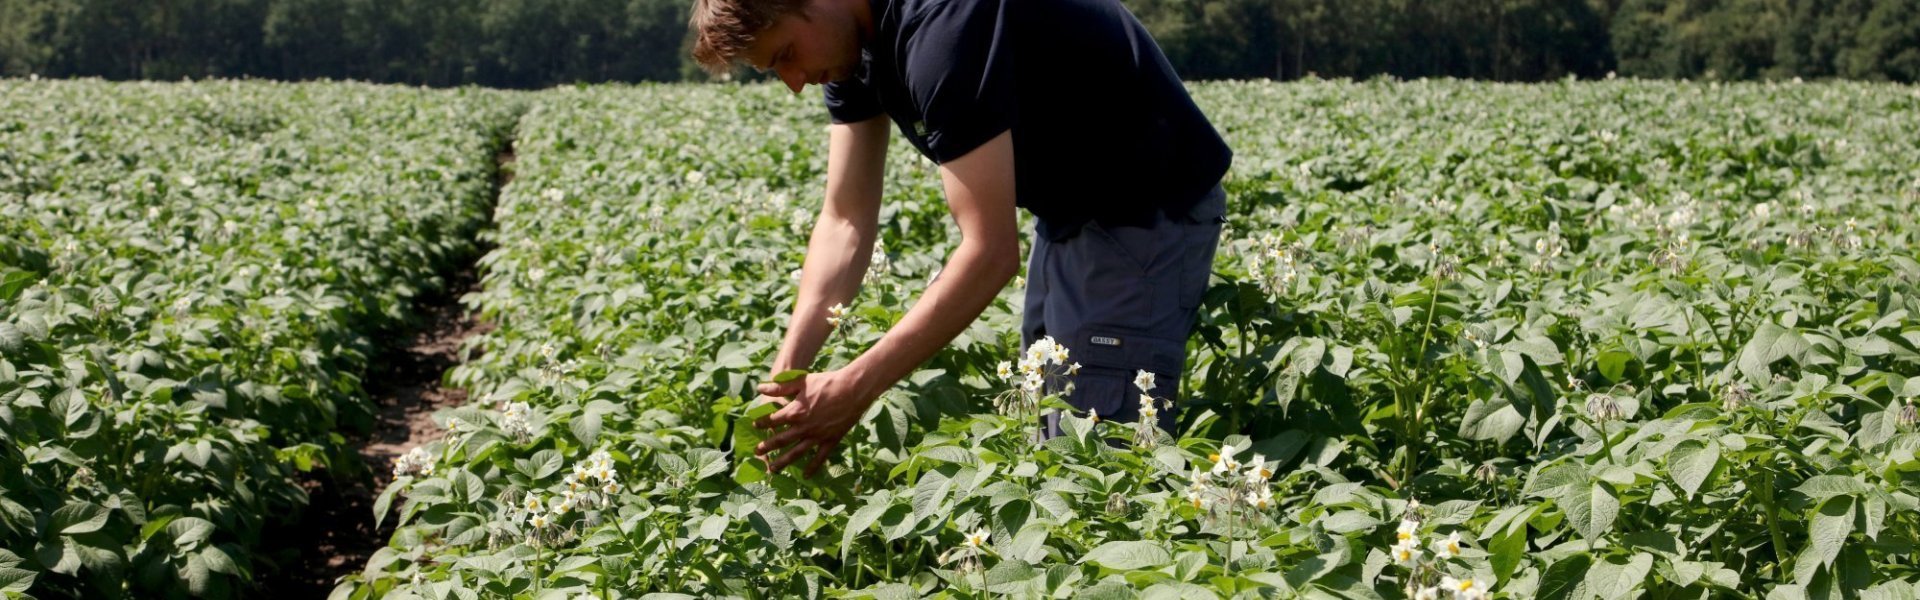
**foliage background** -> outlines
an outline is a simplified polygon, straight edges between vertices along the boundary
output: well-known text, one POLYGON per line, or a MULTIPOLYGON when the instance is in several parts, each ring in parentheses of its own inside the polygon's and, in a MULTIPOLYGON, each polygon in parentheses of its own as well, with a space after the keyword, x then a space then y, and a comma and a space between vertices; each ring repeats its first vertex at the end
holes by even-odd
MULTIPOLYGON (((1913 82, 1920 78, 1920 0, 1122 0, 1149 28, 1180 72, 1190 79, 1399 76, 1535 81, 1574 75, 1596 79, 1611 71, 1633 77, 1733 79, 1843 78, 1913 82)), ((97 76, 113 79, 165 79, 244 76, 297 80, 325 78, 443 86, 469 84, 514 88, 536 88, 577 82, 666 81, 703 78, 685 52, 688 0, 213 0, 202 2, 111 0, 0 0, 0 75, 97 76)))

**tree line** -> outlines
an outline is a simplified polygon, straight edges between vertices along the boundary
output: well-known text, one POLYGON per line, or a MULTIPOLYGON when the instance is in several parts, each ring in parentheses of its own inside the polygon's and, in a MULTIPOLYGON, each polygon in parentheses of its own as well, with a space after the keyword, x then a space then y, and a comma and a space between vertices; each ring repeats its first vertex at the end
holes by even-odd
MULTIPOLYGON (((1920 81, 1920 0, 1122 0, 1148 27, 1181 74, 1188 79, 1339 77, 1448 77, 1518 81, 1606 75, 1697 79, 1822 78, 1920 81)), ((292 80, 330 78, 442 86, 469 84, 511 88, 535 88, 579 82, 704 80, 687 55, 686 18, 692 0, 0 0, 0 74, 148 79, 255 77, 292 80)))

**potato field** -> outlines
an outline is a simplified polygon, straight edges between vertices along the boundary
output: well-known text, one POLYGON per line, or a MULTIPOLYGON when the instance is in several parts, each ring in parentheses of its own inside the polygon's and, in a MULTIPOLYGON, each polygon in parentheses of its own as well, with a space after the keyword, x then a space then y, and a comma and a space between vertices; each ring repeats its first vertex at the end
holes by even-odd
MULTIPOLYGON (((796 298, 799 266, 825 189, 827 116, 818 97, 767 85, 574 86, 534 92, 224 81, 165 83, 0 80, 0 597, 50 598, 752 598, 1911 599, 1920 594, 1920 222, 1920 87, 1860 83, 1728 84, 1615 80, 1509 85, 1447 81, 1191 83, 1197 100, 1234 149, 1227 224, 1181 382, 1179 432, 1068 415, 1064 436, 1036 443, 1036 415, 1066 404, 1020 385, 1028 371, 1062 383, 1076 360, 1070 341, 1020 348, 1020 278, 955 342, 876 402, 817 479, 767 473, 750 451, 766 434, 748 424, 774 409, 756 399, 796 298), (459 301, 488 325, 437 384, 465 391, 466 403, 432 412, 433 435, 388 464, 365 464, 356 452, 379 411, 368 395, 383 350, 420 323, 413 306, 465 263, 478 270, 479 287, 459 301), (374 481, 366 520, 383 538, 321 590, 275 590, 267 575, 302 568, 273 526, 308 518, 312 484, 374 481)), ((879 243, 858 300, 847 306, 813 371, 845 365, 903 317, 959 241, 935 167, 897 138, 890 149, 879 243)))

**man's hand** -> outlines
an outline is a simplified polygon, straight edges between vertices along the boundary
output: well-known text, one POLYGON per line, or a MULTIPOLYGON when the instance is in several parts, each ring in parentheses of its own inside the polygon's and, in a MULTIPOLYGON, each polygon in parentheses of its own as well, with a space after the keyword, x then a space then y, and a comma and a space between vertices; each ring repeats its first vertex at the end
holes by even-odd
POLYGON ((768 463, 768 473, 777 473, 810 453, 812 457, 805 469, 804 476, 810 478, 815 475, 876 398, 877 394, 865 389, 844 370, 809 375, 784 383, 762 383, 756 388, 759 393, 782 404, 778 411, 753 423, 756 428, 771 430, 786 426, 754 448, 755 456, 768 463))

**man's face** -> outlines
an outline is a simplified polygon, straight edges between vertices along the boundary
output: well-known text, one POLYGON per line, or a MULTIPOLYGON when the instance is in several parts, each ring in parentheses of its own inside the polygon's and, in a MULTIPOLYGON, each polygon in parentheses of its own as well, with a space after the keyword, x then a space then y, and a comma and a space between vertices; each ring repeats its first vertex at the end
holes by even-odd
POLYGON ((797 95, 806 84, 822 84, 851 77, 860 60, 858 26, 850 11, 840 9, 841 3, 822 0, 812 0, 799 13, 782 16, 770 27, 758 34, 742 56, 749 65, 760 71, 772 70, 797 95))

